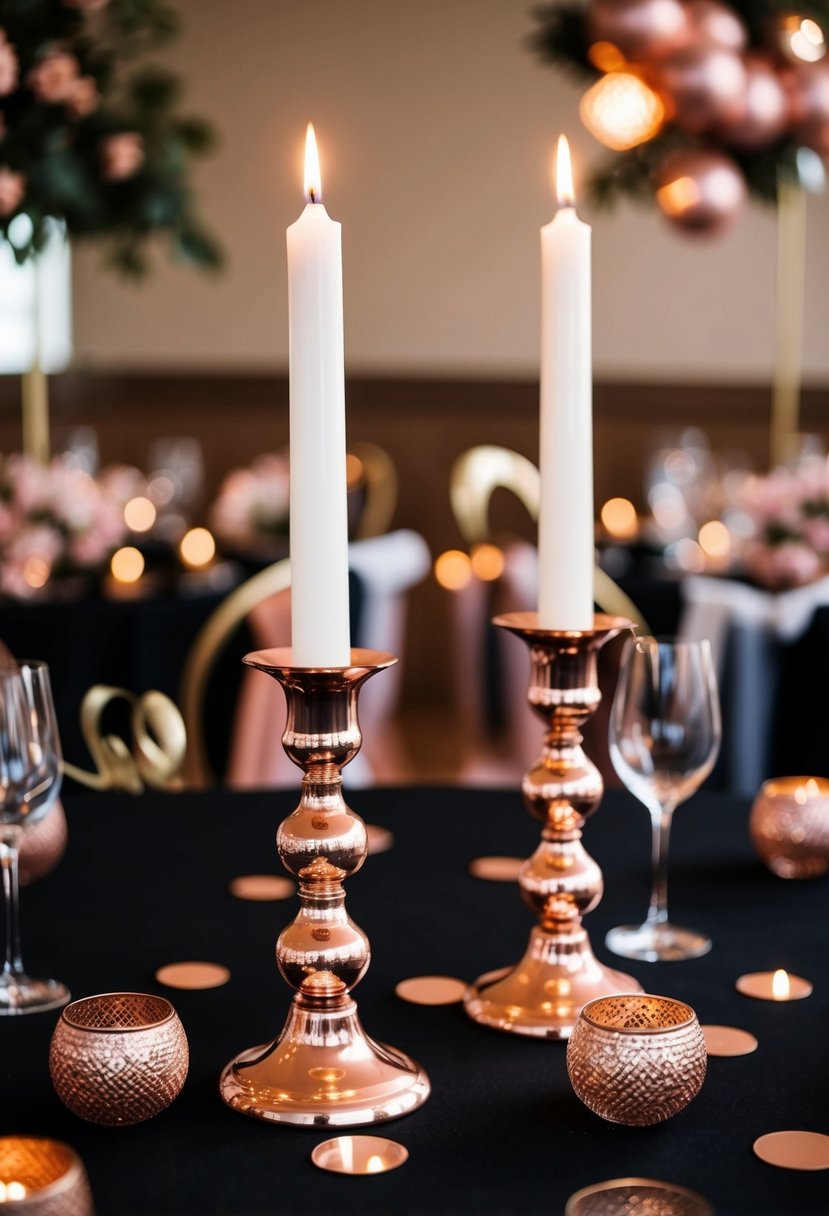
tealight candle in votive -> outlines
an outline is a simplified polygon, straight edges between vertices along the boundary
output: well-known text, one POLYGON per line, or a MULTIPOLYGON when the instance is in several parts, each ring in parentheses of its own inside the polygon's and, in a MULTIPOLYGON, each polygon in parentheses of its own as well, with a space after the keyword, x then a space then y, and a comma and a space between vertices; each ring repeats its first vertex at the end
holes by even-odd
POLYGON ((808 878, 823 875, 829 870, 829 780, 815 777, 787 777, 773 779, 764 783, 753 805, 750 818, 750 832, 755 847, 761 859, 776 875, 786 878, 808 878))
POLYGON ((811 982, 801 977, 792 975, 782 968, 772 972, 749 973, 738 978, 736 985, 737 989, 741 994, 758 999, 780 1002, 785 1002, 802 999, 811 995, 813 988, 811 982))

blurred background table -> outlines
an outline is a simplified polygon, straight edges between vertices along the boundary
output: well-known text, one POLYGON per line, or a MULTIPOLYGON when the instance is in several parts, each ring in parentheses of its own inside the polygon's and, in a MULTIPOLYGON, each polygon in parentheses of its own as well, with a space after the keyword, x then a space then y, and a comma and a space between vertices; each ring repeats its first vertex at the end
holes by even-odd
MULTIPOLYGON (((747 838, 747 803, 703 793, 677 814, 672 862, 672 910, 678 921, 709 931, 715 943, 711 955, 688 964, 624 964, 650 990, 691 1002, 702 1021, 742 1026, 760 1039, 754 1056, 712 1060, 701 1096, 673 1121, 646 1130, 606 1125, 581 1106, 568 1087, 564 1044, 522 1040, 470 1023, 459 1006, 426 1008, 403 1003, 393 993, 398 980, 428 972, 471 977, 519 958, 532 920, 512 884, 484 883, 469 876, 468 862, 480 854, 529 854, 538 832, 512 791, 410 788, 367 790, 349 800, 368 820, 390 827, 397 841, 390 852, 374 856, 348 887, 348 910, 370 936, 374 961, 357 994, 367 1031, 411 1053, 429 1072, 434 1092, 422 1111, 376 1130, 403 1143, 412 1155, 402 1171, 355 1180, 319 1173, 309 1153, 327 1134, 266 1126, 225 1109, 216 1092, 219 1070, 240 1048, 271 1038, 282 1025, 290 996, 273 963, 274 938, 295 912, 295 901, 266 905, 234 901, 226 889, 232 877, 275 869, 274 827, 296 802, 295 793, 86 796, 68 799, 71 845, 55 875, 23 893, 27 959, 69 983, 75 996, 114 990, 162 991, 152 977, 163 963, 201 957, 231 967, 229 985, 201 993, 164 990, 179 1011, 191 1044, 191 1069, 181 1097, 156 1120, 127 1130, 104 1130, 82 1123, 65 1111, 50 1088, 46 1057, 55 1016, 0 1020, 0 1131, 55 1135, 76 1147, 87 1165, 101 1216, 217 1216, 318 1213, 561 1213, 570 1192, 608 1177, 636 1175, 672 1180, 704 1192, 719 1216, 779 1216, 825 1212, 826 1176, 776 1170, 753 1157, 752 1142, 764 1132, 793 1128, 825 1131, 828 1072, 825 881, 796 883, 773 878, 754 857, 747 838), (809 977, 816 987, 812 998, 787 1005, 753 1001, 734 992, 739 973, 779 968, 809 977)), ((611 961, 602 943, 607 928, 642 915, 649 889, 649 825, 646 811, 625 794, 611 791, 585 833, 587 846, 605 870, 606 896, 587 922, 597 954, 611 961)))

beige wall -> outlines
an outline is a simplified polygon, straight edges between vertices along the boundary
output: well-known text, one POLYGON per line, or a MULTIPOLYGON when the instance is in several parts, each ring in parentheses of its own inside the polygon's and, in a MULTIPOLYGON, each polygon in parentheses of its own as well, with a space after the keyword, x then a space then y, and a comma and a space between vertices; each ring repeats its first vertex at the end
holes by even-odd
MULTIPOLYGON (((556 132, 571 133, 579 168, 602 153, 577 120, 578 91, 528 53, 523 44, 531 25, 526 0, 178 0, 187 29, 172 58, 188 79, 190 106, 211 116, 222 131, 221 151, 199 170, 204 212, 229 249, 229 267, 222 279, 204 282, 196 272, 165 267, 143 287, 121 286, 99 270, 95 251, 82 251, 76 258, 76 330, 78 367, 276 369, 286 365, 287 337, 284 229, 301 211, 301 156, 305 122, 312 118, 320 137, 327 207, 344 227, 347 358, 353 372, 402 374, 535 375, 538 343, 538 229, 552 214, 548 168, 556 132)), ((774 217, 755 208, 724 240, 691 242, 668 230, 655 214, 625 204, 613 215, 588 216, 594 224, 595 366, 598 377, 628 379, 766 380, 771 364, 774 278, 774 217)), ((829 198, 810 201, 810 250, 804 369, 812 382, 829 383, 829 344, 825 339, 829 274, 829 198)))

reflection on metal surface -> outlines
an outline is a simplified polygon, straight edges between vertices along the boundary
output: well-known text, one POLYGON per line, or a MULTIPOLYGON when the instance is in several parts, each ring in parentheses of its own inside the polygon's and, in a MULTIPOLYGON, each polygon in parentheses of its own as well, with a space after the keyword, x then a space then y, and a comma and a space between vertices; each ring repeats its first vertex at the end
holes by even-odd
POLYGON ((714 1210, 702 1196, 675 1184, 644 1178, 631 1177, 605 1181, 585 1188, 571 1196, 566 1206, 564 1216, 714 1216, 714 1210))
POLYGON ((758 1041, 752 1034, 739 1028, 710 1024, 702 1027, 707 1052, 709 1056, 724 1057, 735 1057, 751 1054, 757 1049, 758 1041))
POLYGON ((451 977, 435 975, 408 978, 396 985, 395 992, 398 997, 408 1002, 421 1005, 445 1005, 457 1003, 463 999, 467 986, 464 981, 451 977))
POLYGON ((753 998, 774 1001, 788 1001, 802 999, 811 995, 813 988, 811 982, 799 976, 791 975, 784 971, 748 973, 738 978, 736 988, 742 994, 753 998))
POLYGON ((469 866, 470 873, 475 877, 483 880, 501 882, 517 882, 521 869, 524 864, 524 859, 506 856, 487 856, 474 859, 469 866))
POLYGON ((601 998, 584 1006, 567 1047, 567 1071, 575 1093, 588 1108, 605 1120, 630 1126, 647 1126, 665 1121, 684 1109, 700 1090, 707 1071, 707 1058, 704 1038, 694 1010, 683 1002, 651 994, 633 993, 601 998))
POLYGON ((289 898, 296 893, 296 886, 291 880, 274 875, 264 874, 238 876, 230 882, 228 889, 231 895, 240 900, 255 901, 275 901, 289 898))
POLYGON ((408 1150, 397 1142, 381 1137, 360 1135, 356 1136, 340 1136, 317 1145, 310 1158, 318 1168, 333 1172, 357 1175, 375 1174, 389 1171, 403 1165, 408 1159, 408 1150))
POLYGON ((531 671, 528 700, 548 728, 540 757, 523 779, 522 791, 527 809, 543 823, 542 839, 535 853, 521 868, 518 881, 524 901, 539 919, 522 960, 515 967, 481 976, 465 995, 465 1008, 471 1018, 493 1028, 524 1035, 560 1039, 569 1037, 583 1004, 600 996, 641 990, 634 978, 601 965, 593 954, 581 917, 599 903, 603 890, 602 872, 581 845, 582 826, 602 800, 602 777, 582 749, 580 728, 598 708, 597 656, 602 644, 631 624, 627 619, 597 615, 593 630, 557 632, 540 628, 536 613, 524 612, 496 617, 493 623, 519 636, 530 649, 531 671))
POLYGON ((230 980, 230 970, 225 966, 205 961, 188 961, 163 966, 156 971, 155 976, 158 983, 170 987, 181 989, 208 989, 221 986, 230 980))
POLYGON ((367 678, 396 662, 392 655, 361 649, 351 650, 351 667, 305 668, 293 665, 291 649, 273 649, 247 655, 245 662, 275 677, 284 688, 288 716, 282 742, 288 757, 303 770, 300 803, 278 828, 277 847, 282 864, 299 882, 300 911, 279 936, 275 954, 280 973, 295 993, 285 1025, 275 1042, 244 1051, 227 1065, 220 1080, 220 1095, 231 1108, 266 1121, 313 1127, 347 1127, 386 1121, 418 1108, 430 1094, 428 1078, 414 1061, 395 1049, 372 1041, 363 1030, 351 992, 364 974, 371 958, 367 938, 346 913, 343 881, 362 867, 367 854, 366 826, 343 801, 341 769, 358 753, 362 741, 357 716, 357 693, 367 678))
POLYGON ((753 1148, 756 1155, 766 1163, 783 1168, 807 1171, 829 1169, 829 1136, 815 1132, 792 1130, 766 1134, 760 1137, 754 1143, 753 1148))

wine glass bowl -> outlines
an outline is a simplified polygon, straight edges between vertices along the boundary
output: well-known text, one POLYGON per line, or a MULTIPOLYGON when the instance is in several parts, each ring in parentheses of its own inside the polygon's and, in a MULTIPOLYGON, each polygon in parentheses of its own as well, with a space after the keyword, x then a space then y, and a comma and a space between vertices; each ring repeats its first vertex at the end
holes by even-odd
POLYGON ((721 732, 719 702, 710 645, 704 641, 647 638, 631 638, 626 646, 610 720, 610 754, 614 768, 628 790, 645 805, 651 814, 653 849, 653 887, 648 916, 641 925, 617 927, 609 932, 605 942, 617 954, 646 961, 668 961, 697 957, 711 949, 711 940, 696 931, 680 928, 669 921, 667 906, 667 864, 670 827, 675 807, 689 798, 710 774, 718 754, 721 732))
POLYGON ((47 664, 37 661, 25 661, 0 668, 0 851, 5 909, 5 956, 0 978, 0 1015, 12 1015, 58 1008, 69 1000, 69 990, 56 980, 33 978, 26 974, 21 957, 19 921, 19 849, 26 832, 44 818, 55 804, 61 785, 61 751, 47 664))

